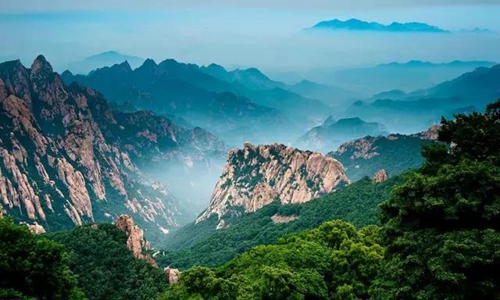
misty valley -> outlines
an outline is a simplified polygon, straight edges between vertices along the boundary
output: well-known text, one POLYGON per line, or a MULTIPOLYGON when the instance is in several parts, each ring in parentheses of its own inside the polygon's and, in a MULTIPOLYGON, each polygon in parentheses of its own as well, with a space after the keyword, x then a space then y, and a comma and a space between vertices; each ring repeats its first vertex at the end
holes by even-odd
POLYGON ((54 1, 22 3, 8 0, 0 10, 0 35, 7 44, 0 51, 0 299, 11 300, 248 299, 500 299, 500 102, 500 57, 496 49, 500 46, 499 4, 466 1, 462 4, 385 1, 376 9, 371 2, 325 4, 315 0, 305 6, 292 1, 287 8, 258 2, 250 6, 220 1, 214 4, 117 1, 78 3, 54 1), (162 29, 161 37, 150 33, 162 29), (222 21, 232 21, 230 28, 222 21))

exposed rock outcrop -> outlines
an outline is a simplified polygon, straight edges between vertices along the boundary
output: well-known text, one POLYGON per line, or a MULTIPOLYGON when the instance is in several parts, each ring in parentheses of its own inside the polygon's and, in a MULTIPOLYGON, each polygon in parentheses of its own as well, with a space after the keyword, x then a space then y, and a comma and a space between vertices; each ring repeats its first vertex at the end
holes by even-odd
POLYGON ((383 169, 392 176, 397 175, 408 169, 419 167, 423 162, 421 152, 422 146, 428 144, 437 139, 439 126, 433 126, 428 130, 420 133, 408 135, 398 134, 393 134, 386 136, 370 137, 370 136, 348 142, 340 146, 337 151, 326 154, 340 161, 346 168, 346 172, 349 178, 354 181, 362 178, 366 176, 373 178, 377 172, 383 169))
POLYGON ((44 230, 43 226, 42 226, 35 222, 36 223, 30 224, 26 224, 28 227, 31 233, 36 234, 41 234, 46 233, 45 228, 44 230))
POLYGON ((278 215, 276 214, 271 217, 271 219, 273 222, 274 223, 288 223, 299 219, 299 216, 294 215, 290 216, 286 216, 278 215))
POLYGON ((144 238, 144 234, 143 230, 138 227, 134 222, 133 218, 127 215, 122 215, 117 218, 114 224, 119 229, 126 233, 127 237, 127 247, 132 251, 135 258, 146 261, 152 265, 152 266, 157 267, 157 263, 148 255, 142 254, 143 250, 149 250, 150 247, 148 242, 144 238))
POLYGON ((374 182, 376 183, 380 183, 386 181, 388 178, 388 174, 386 170, 384 169, 382 169, 376 173, 373 179, 374 182))
POLYGON ((423 132, 416 134, 415 134, 411 136, 417 137, 424 140, 437 140, 438 138, 438 134, 439 130, 441 127, 441 125, 433 125, 427 130, 423 132))
POLYGON ((276 200, 283 204, 292 203, 304 203, 312 199, 334 191, 340 185, 349 183, 341 163, 334 159, 315 152, 304 151, 278 144, 263 146, 255 146, 245 142, 244 148, 231 151, 224 171, 214 190, 208 209, 198 218, 197 222, 203 221, 215 213, 219 218, 226 214, 238 214, 242 212, 253 212, 276 200))
POLYGON ((183 216, 174 197, 164 189, 156 189, 150 186, 150 175, 144 171, 152 164, 159 164, 163 167, 187 167, 186 158, 191 160, 190 165, 207 165, 212 153, 225 150, 224 142, 200 128, 190 129, 179 127, 166 118, 142 111, 128 113, 110 107, 101 94, 78 84, 65 85, 42 55, 35 59, 30 69, 26 68, 18 61, 0 63, 0 213, 14 216, 18 222, 32 223, 37 222, 48 231, 63 229, 88 222, 108 222, 110 216, 115 217, 125 213, 133 215, 141 227, 150 229, 148 233, 159 234, 179 225, 183 216))
POLYGON ((171 267, 167 267, 164 269, 165 275, 166 273, 167 280, 170 284, 174 284, 178 283, 179 279, 180 279, 181 273, 178 269, 170 268, 171 267))

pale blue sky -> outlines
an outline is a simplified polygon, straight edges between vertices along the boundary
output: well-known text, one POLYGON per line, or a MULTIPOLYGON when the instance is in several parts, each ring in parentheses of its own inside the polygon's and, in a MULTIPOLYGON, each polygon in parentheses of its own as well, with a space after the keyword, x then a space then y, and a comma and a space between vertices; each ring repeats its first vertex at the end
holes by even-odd
POLYGON ((417 36, 373 34, 338 35, 326 37, 316 37, 304 36, 300 30, 322 20, 338 18, 342 19, 355 18, 386 23, 415 21, 424 22, 454 31, 479 27, 500 31, 500 0, 377 0, 310 0, 306 1, 262 0, 247 1, 239 0, 218 0, 209 2, 198 0, 172 1, 91 0, 83 1, 53 0, 0 0, 0 39, 7 42, 0 47, 0 58, 20 57, 27 62, 41 52, 60 70, 68 63, 102 51, 116 50, 127 54, 153 58, 159 60, 172 57, 179 60, 204 64, 215 62, 230 66, 254 66, 269 70, 285 71, 312 68, 359 65, 416 59, 436 61, 465 60, 488 60, 499 61, 500 34, 454 34, 444 37, 424 35, 417 36))

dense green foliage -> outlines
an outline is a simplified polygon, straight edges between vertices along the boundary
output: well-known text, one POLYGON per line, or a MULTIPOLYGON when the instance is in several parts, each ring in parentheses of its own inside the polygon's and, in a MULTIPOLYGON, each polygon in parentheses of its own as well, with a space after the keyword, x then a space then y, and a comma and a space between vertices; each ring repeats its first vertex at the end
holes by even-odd
POLYGON ((77 281, 67 264, 67 259, 62 245, 44 238, 38 237, 31 234, 27 226, 14 225, 13 220, 9 218, 0 218, 0 299, 21 299, 25 300, 32 299, 48 300, 85 299, 84 295, 76 286, 77 281))
POLYGON ((276 243, 280 237, 288 233, 298 232, 316 227, 326 221, 341 219, 349 222, 359 227, 378 223, 378 205, 389 197, 392 187, 400 182, 400 178, 396 177, 377 184, 366 178, 344 188, 339 191, 301 205, 282 205, 278 203, 273 203, 253 213, 245 214, 233 221, 227 219, 229 226, 221 230, 215 230, 215 220, 190 225, 173 239, 169 240, 168 244, 175 248, 183 250, 170 253, 165 257, 157 259, 160 264, 169 265, 181 268, 188 268, 194 265, 215 266, 222 264, 227 261, 257 245, 264 245, 276 243), (274 215, 299 217, 297 220, 287 223, 274 223, 271 218, 274 215), (198 241, 193 245, 190 241, 198 241), (189 248, 182 249, 185 245, 189 248))
POLYGON ((438 140, 453 145, 449 151, 443 144, 436 144, 424 149, 425 164, 419 171, 407 177, 404 184, 395 189, 390 200, 383 205, 382 221, 384 225, 383 241, 387 248, 387 257, 379 277, 372 289, 373 298, 378 299, 498 299, 500 295, 500 223, 500 101, 489 106, 485 114, 458 115, 454 121, 443 120, 438 140))
POLYGON ((74 273, 78 275, 78 285, 83 290, 90 300, 138 300, 142 299, 147 300, 153 299, 166 288, 166 278, 161 270, 153 267, 145 261, 135 259, 126 245, 127 238, 125 234, 113 225, 109 224, 100 224, 78 227, 68 231, 60 232, 49 235, 50 238, 64 244, 69 254, 69 266, 74 273))
POLYGON ((352 224, 338 220, 325 223, 315 229, 296 234, 288 235, 280 239, 277 245, 263 246, 256 247, 214 271, 204 267, 196 267, 182 274, 179 284, 172 286, 160 299, 291 299, 361 299, 367 297, 371 279, 375 277, 385 250, 377 243, 379 228, 375 226, 368 226, 358 231, 352 224))

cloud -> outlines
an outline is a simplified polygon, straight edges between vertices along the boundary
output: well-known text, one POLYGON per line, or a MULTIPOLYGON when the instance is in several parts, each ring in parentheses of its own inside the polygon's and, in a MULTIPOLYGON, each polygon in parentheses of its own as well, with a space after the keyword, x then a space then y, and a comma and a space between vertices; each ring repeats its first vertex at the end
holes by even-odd
POLYGON ((0 0, 0 12, 28 12, 76 10, 109 10, 132 9, 158 9, 212 7, 239 8, 261 8, 284 9, 307 9, 311 10, 320 9, 370 9, 393 8, 417 7, 428 6, 469 6, 492 5, 500 5, 498 0, 375 0, 300 0, 214 0, 210 1, 202 0, 166 0, 162 1, 152 0, 87 0, 83 1, 65 0, 0 0))

